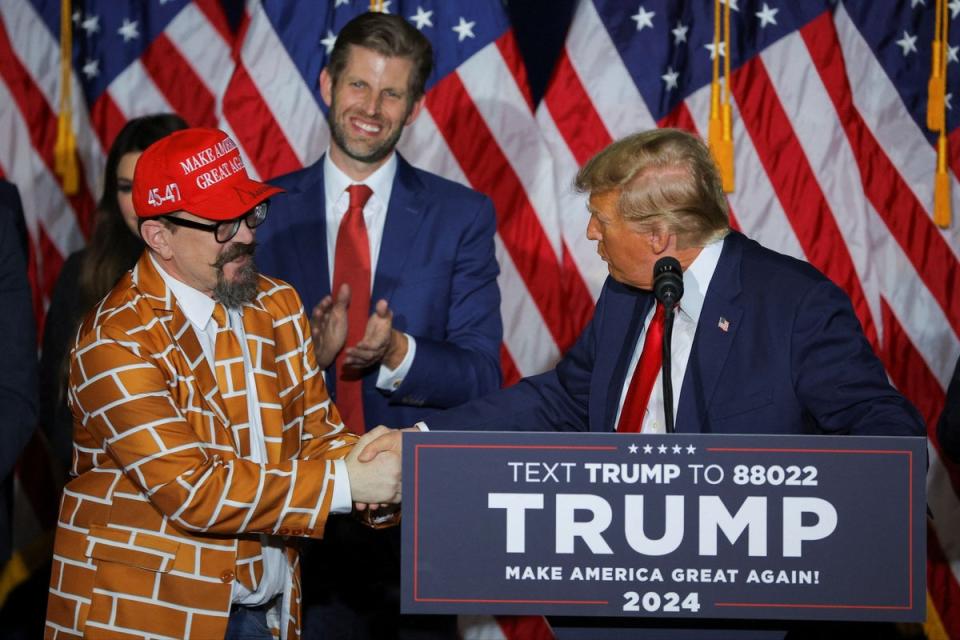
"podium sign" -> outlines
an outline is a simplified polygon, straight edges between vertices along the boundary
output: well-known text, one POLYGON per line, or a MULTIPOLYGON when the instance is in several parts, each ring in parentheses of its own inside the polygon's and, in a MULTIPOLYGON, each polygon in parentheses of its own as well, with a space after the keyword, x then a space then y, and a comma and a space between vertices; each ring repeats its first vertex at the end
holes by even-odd
POLYGON ((461 613, 660 617, 923 621, 925 617, 925 499, 926 443, 923 438, 729 435, 659 435, 525 432, 520 433, 432 432, 403 435, 403 611, 409 613, 461 613))

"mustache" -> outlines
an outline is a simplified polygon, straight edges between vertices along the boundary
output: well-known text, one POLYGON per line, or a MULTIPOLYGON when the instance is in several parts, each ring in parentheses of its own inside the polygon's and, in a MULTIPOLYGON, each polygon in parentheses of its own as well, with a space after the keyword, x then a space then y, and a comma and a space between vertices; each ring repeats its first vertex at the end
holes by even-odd
POLYGON ((234 243, 221 254, 213 264, 214 267, 221 269, 228 263, 238 258, 245 256, 253 256, 257 246, 256 241, 249 243, 234 243))

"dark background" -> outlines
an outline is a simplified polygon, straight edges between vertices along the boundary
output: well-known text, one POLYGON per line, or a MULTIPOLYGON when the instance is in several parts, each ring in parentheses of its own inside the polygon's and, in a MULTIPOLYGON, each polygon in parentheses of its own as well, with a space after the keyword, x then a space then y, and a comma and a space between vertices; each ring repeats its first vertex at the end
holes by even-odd
POLYGON ((520 50, 525 62, 531 91, 535 105, 540 101, 562 47, 574 11, 576 0, 503 0, 513 25, 520 50))

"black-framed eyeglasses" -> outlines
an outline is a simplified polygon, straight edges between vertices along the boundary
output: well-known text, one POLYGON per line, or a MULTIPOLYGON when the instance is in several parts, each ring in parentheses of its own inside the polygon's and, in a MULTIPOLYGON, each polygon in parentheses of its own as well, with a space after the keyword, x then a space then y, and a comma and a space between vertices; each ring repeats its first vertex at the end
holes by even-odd
POLYGON ((218 243, 225 243, 233 239, 239 230, 242 222, 246 223, 248 228, 253 229, 262 224, 265 220, 268 209, 268 200, 260 203, 246 213, 236 218, 209 224, 181 218, 170 215, 163 215, 162 218, 177 226, 207 231, 213 233, 218 243))

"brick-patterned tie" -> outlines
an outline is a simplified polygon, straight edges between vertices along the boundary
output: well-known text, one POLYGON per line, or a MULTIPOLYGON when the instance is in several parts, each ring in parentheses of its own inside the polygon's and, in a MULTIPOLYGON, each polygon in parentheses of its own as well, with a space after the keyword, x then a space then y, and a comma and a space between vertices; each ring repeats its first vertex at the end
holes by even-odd
POLYGON ((635 370, 630 383, 630 387, 622 408, 617 428, 617 432, 640 432, 651 393, 662 365, 662 343, 664 327, 664 306, 658 303, 652 320, 647 330, 640 359, 635 370))
POLYGON ((214 307, 213 319, 217 326, 217 331, 215 341, 214 368, 217 381, 227 414, 241 449, 240 453, 242 457, 250 457, 249 422, 246 391, 246 381, 242 349, 235 332, 231 329, 228 314, 224 306, 218 302, 214 307))
MULTIPOLYGON (((349 207, 339 227, 335 250, 333 292, 334 297, 344 282, 350 286, 351 297, 348 309, 348 326, 345 346, 352 346, 361 341, 364 335, 369 316, 370 304, 371 256, 367 232, 363 216, 363 208, 373 192, 367 185, 358 184, 348 187, 349 207)), ((345 348, 338 355, 336 361, 336 405, 346 426, 355 433, 365 433, 365 426, 362 399, 362 380, 360 372, 348 368, 344 371, 345 348)))

